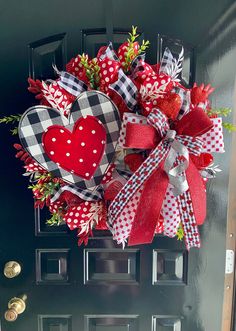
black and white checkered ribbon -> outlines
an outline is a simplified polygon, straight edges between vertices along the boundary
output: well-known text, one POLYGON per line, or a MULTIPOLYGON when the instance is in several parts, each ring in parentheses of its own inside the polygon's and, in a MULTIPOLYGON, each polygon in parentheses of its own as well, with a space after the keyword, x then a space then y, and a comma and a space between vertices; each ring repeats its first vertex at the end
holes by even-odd
MULTIPOLYGON (((139 168, 132 176, 115 198, 109 208, 109 224, 112 229, 114 223, 116 226, 113 230, 113 236, 117 238, 117 234, 120 230, 118 222, 120 214, 126 207, 127 203, 131 201, 137 192, 143 187, 145 182, 159 166, 162 160, 169 156, 168 155, 172 147, 171 145, 174 140, 170 140, 168 135, 169 125, 166 116, 162 112, 157 109, 155 109, 147 118, 149 124, 155 127, 163 138, 159 145, 152 151, 148 157, 139 168)), ((202 144, 201 140, 199 138, 195 138, 188 136, 180 136, 176 135, 175 139, 186 147, 190 153, 199 154, 202 144)), ((192 203, 188 205, 191 210, 191 214, 190 225, 194 233, 197 233, 197 227, 193 211, 193 207, 192 203)), ((182 218, 181 221, 184 223, 186 219, 182 218)), ((200 241, 199 236, 196 240, 200 241)), ((186 187, 185 192, 189 189, 186 187)))
POLYGON ((122 99, 123 99, 129 109, 131 110, 137 105, 137 101, 136 99, 138 90, 137 89, 137 88, 130 78, 126 76, 122 69, 119 69, 118 74, 118 79, 115 83, 111 84, 110 83, 110 88, 120 95, 122 99))
POLYGON ((102 54, 100 56, 100 60, 102 60, 107 57, 108 58, 115 61, 119 61, 119 59, 114 50, 112 42, 109 42, 108 46, 106 48, 102 54))
POLYGON ((56 66, 53 66, 54 70, 57 74, 59 77, 58 85, 63 88, 68 92, 76 97, 77 97, 83 92, 88 90, 88 86, 82 81, 77 78, 73 75, 67 72, 63 71, 59 71, 56 66))
POLYGON ((70 185, 64 185, 66 186, 62 186, 59 190, 57 190, 51 199, 52 204, 53 203, 60 199, 62 193, 67 191, 77 196, 83 200, 88 201, 94 201, 101 200, 103 195, 103 189, 101 185, 97 186, 95 190, 91 192, 90 190, 80 190, 80 189, 70 185))

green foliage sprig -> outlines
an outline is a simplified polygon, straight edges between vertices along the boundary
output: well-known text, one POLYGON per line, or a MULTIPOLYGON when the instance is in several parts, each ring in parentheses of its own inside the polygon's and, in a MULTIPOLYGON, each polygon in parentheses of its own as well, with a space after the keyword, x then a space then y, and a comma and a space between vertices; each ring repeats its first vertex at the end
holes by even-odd
POLYGON ((180 224, 176 234, 177 240, 178 240, 182 241, 184 237, 184 230, 181 222, 180 224))
MULTIPOLYGON (((3 116, 5 117, 0 118, 0 123, 9 124, 14 124, 20 121, 22 115, 18 114, 14 114, 16 115, 3 116)), ((17 135, 18 133, 18 127, 14 127, 14 128, 10 130, 11 134, 13 135, 17 135)))
POLYGON ((207 113, 208 116, 214 116, 214 115, 227 117, 232 111, 230 108, 214 108, 207 111, 207 113))
POLYGON ((14 114, 16 115, 3 116, 5 117, 0 118, 0 123, 11 124, 15 124, 15 123, 20 121, 22 115, 18 114, 14 114))
POLYGON ((236 131, 236 127, 233 123, 227 122, 223 122, 222 124, 224 128, 228 130, 230 133, 236 131))
POLYGON ((125 56, 125 63, 124 67, 126 72, 129 68, 133 59, 138 55, 139 55, 146 51, 147 48, 149 47, 150 43, 147 39, 147 41, 143 40, 141 45, 140 45, 138 50, 138 54, 136 53, 135 48, 135 44, 134 44, 139 36, 139 34, 137 34, 137 27, 133 26, 132 25, 132 30, 129 34, 130 38, 127 39, 128 43, 127 50, 127 52, 125 56))
POLYGON ((60 210, 57 212, 55 212, 51 214, 51 218, 47 220, 46 219, 46 224, 50 226, 58 226, 62 224, 63 222, 64 224, 63 218, 60 212, 60 210))
POLYGON ((88 55, 87 55, 83 53, 81 56, 81 58, 80 62, 83 66, 86 72, 86 75, 89 81, 92 88, 94 89, 98 89, 99 84, 100 80, 99 74, 100 68, 98 65, 97 60, 97 58, 95 58, 90 61, 89 60, 88 55))

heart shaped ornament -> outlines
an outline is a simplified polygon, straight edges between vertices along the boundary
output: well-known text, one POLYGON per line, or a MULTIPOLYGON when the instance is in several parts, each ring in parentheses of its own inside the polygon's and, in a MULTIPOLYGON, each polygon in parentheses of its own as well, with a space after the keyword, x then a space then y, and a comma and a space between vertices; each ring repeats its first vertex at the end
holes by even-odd
POLYGON ((88 91, 82 93, 75 101, 70 111, 68 118, 64 117, 58 110, 49 107, 41 106, 35 106, 28 109, 23 115, 19 124, 19 136, 23 147, 43 168, 50 172, 56 177, 61 177, 65 181, 76 186, 82 190, 93 190, 96 186, 100 184, 105 173, 114 156, 119 136, 120 126, 120 122, 119 111, 110 98, 101 92, 93 91, 88 91))

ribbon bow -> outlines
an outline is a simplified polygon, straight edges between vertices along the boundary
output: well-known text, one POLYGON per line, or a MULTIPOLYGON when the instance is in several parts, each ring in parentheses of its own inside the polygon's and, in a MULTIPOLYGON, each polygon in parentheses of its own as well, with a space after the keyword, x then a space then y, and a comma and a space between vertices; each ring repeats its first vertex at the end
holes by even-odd
POLYGON ((205 217, 206 208, 205 205, 206 198, 204 185, 197 169, 189 158, 189 154, 199 155, 203 144, 202 140, 198 136, 202 135, 211 129, 213 125, 211 121, 204 112, 200 109, 195 110, 187 114, 170 127, 166 117, 159 109, 154 109, 147 119, 143 118, 144 124, 140 124, 128 121, 128 116, 134 116, 139 117, 139 115, 127 114, 123 121, 127 121, 125 143, 126 148, 136 148, 153 149, 148 157, 139 168, 132 176, 113 201, 109 208, 109 221, 112 228, 113 236, 118 242, 124 244, 129 236, 129 245, 148 243, 152 241, 169 182, 173 185, 173 190, 176 196, 179 208, 181 220, 184 228, 186 245, 187 249, 194 247, 200 247, 200 241, 197 224, 201 224, 205 217))

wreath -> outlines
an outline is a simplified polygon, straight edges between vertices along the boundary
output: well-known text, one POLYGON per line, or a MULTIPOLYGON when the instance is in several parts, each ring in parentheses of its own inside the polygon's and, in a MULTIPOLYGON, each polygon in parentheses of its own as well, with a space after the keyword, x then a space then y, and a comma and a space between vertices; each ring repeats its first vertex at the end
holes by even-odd
POLYGON ((17 151, 16 156, 24 162, 24 176, 28 176, 35 203, 35 208, 48 208, 52 217, 46 221, 48 225, 67 224, 70 230, 78 230, 78 244, 86 244, 94 229, 109 229, 117 243, 132 245, 151 243, 155 234, 162 234, 171 238, 184 239, 187 249, 200 246, 199 225, 203 224, 206 214, 206 182, 221 171, 214 163, 213 153, 224 153, 223 126, 232 131, 236 128, 230 123, 222 122, 222 115, 228 115, 229 109, 212 109, 208 96, 215 90, 210 85, 194 84, 192 88, 186 88, 180 81, 184 56, 183 49, 176 58, 167 47, 159 64, 151 65, 145 62, 145 52, 149 45, 149 41, 143 41, 141 45, 137 42, 137 28, 133 27, 129 39, 115 51, 112 44, 101 47, 96 57, 91 59, 87 54, 78 55, 66 65, 66 71, 60 71, 54 66, 58 78, 54 80, 42 81, 29 78, 29 90, 40 103, 30 108, 22 115, 5 116, 0 121, 6 123, 19 121, 19 127, 12 130, 13 134, 18 133, 20 142, 14 145, 17 151))

